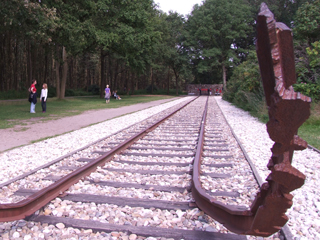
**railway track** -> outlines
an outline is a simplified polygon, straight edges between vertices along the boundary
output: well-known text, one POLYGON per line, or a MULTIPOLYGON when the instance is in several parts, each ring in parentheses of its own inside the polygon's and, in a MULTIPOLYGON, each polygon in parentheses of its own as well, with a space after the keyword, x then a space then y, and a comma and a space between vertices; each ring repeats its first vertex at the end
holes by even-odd
POLYGON ((259 187, 250 167, 217 106, 214 98, 200 97, 187 104, 174 114, 172 109, 126 129, 64 159, 60 159, 56 163, 18 180, 19 184, 10 184, 3 189, 11 196, 12 202, 0 205, 0 221, 13 221, 29 215, 26 219, 17 221, 17 225, 44 226, 46 230, 43 234, 48 237, 54 234, 55 227, 61 230, 68 237, 75 235, 89 236, 95 233, 95 238, 112 237, 119 239, 142 239, 150 236, 161 239, 246 239, 246 236, 233 234, 199 209, 191 193, 192 179, 198 174, 193 171, 199 167, 201 187, 206 194, 225 205, 243 211, 249 210, 259 187), (194 160, 199 151, 201 156, 199 165, 194 165, 194 160), (204 138, 203 147, 198 145, 200 137, 204 138), (163 115, 172 115, 169 119, 163 115), (155 124, 159 119, 163 121, 155 124), (146 130, 146 126, 152 127, 146 130))

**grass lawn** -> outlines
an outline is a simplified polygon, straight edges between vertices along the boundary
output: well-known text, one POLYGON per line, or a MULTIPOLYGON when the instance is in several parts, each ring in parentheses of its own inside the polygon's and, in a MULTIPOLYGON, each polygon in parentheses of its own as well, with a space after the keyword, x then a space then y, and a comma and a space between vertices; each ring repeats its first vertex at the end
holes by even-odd
POLYGON ((97 96, 68 98, 61 100, 54 98, 49 98, 47 101, 47 113, 42 113, 41 103, 39 99, 36 105, 36 114, 30 114, 30 103, 26 100, 0 101, 0 129, 15 127, 15 125, 25 125, 27 121, 32 119, 33 122, 39 122, 62 118, 63 117, 77 115, 88 110, 95 110, 109 108, 117 108, 134 104, 153 101, 163 99, 173 98, 173 96, 147 96, 139 95, 129 96, 123 95, 121 100, 111 99, 110 103, 106 104, 104 99, 101 99, 97 96))
MULTIPOLYGON (((309 144, 318 149, 320 149, 320 103, 315 103, 314 101, 311 105, 311 114, 309 118, 298 130, 298 135, 303 139, 309 143, 307 144, 309 144)), ((268 114, 266 109, 262 109, 258 114, 252 113, 251 114, 256 117, 258 117, 261 122, 266 123, 270 120, 269 119, 268 114)))
POLYGON ((312 103, 311 110, 311 115, 307 121, 300 127, 298 131, 298 135, 303 139, 307 141, 308 143, 309 144, 318 149, 320 149, 320 103, 312 103))

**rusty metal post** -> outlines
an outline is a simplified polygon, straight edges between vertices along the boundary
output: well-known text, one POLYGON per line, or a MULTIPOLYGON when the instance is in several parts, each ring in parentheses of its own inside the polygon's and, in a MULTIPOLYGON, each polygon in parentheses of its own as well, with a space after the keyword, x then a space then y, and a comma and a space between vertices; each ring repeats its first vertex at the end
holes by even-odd
POLYGON ((257 45, 257 52, 262 79, 268 108, 269 120, 267 124, 267 130, 271 139, 275 142, 271 150, 272 154, 271 158, 268 164, 268 168, 271 172, 262 188, 260 195, 251 208, 257 210, 252 230, 256 233, 268 232, 273 229, 278 230, 287 222, 288 218, 285 214, 286 210, 292 206, 292 196, 290 192, 302 186, 305 180, 305 175, 296 169, 291 164, 294 150, 302 150, 307 147, 307 143, 297 135, 298 129, 310 116, 310 106, 311 98, 307 97, 300 93, 295 92, 292 86, 296 81, 292 34, 291 30, 284 24, 276 22, 272 13, 268 8, 264 2, 261 6, 257 21, 257 32, 258 36, 257 45))

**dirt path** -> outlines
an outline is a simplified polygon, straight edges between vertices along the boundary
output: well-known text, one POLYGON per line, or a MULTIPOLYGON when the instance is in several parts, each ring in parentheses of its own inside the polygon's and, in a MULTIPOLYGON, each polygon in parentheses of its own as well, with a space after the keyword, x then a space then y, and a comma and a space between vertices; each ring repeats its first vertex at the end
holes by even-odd
POLYGON ((174 100, 175 98, 166 99, 132 105, 118 108, 106 109, 90 111, 85 112, 79 115, 69 117, 65 117, 57 120, 53 120, 34 124, 31 120, 29 125, 23 126, 15 126, 14 128, 6 129, 0 129, 0 152, 1 152, 17 147, 29 144, 33 141, 58 135, 68 132, 80 129, 89 125, 97 123, 117 117, 123 115, 141 110, 174 100))

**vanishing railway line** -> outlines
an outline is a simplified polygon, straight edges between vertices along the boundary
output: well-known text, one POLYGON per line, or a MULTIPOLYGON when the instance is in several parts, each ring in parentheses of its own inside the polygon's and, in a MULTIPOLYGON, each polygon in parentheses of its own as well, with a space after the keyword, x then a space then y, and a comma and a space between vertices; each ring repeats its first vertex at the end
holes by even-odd
POLYGON ((110 137, 36 172, 18 180, 19 184, 10 184, 5 187, 13 202, 0 205, 0 221, 10 221, 23 218, 28 215, 27 220, 51 225, 71 227, 78 229, 90 229, 95 232, 112 232, 121 239, 117 234, 127 235, 148 236, 179 239, 245 239, 245 236, 235 235, 197 208, 199 195, 191 192, 192 187, 199 186, 205 194, 205 198, 213 199, 218 203, 236 211, 249 211, 255 196, 259 190, 259 186, 250 167, 217 106, 214 98, 200 97, 182 107, 175 113, 171 109, 117 133, 110 137))

